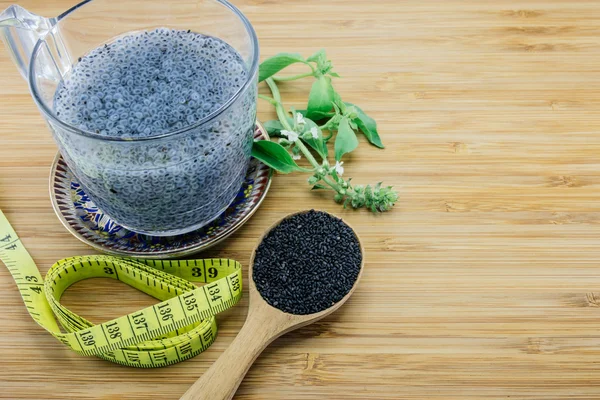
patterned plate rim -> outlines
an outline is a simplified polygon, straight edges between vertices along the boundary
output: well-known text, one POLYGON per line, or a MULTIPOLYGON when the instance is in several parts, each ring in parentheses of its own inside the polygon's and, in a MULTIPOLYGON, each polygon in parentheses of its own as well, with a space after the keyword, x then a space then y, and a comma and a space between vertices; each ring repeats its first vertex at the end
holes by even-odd
MULTIPOLYGON (((53 209, 60 222, 72 235, 82 242, 97 250, 110 255, 136 257, 134 258, 152 259, 171 258, 182 257, 205 250, 223 241, 243 226, 254 213, 258 210, 270 188, 272 181, 273 170, 267 167, 267 175, 265 185, 254 206, 240 220, 235 222, 219 235, 217 235, 202 243, 192 244, 185 248, 177 248, 159 251, 152 253, 139 252, 131 250, 116 250, 105 246, 87 238, 77 231, 66 218, 59 206, 56 192, 58 188, 55 184, 58 172, 57 169, 61 155, 58 151, 52 163, 49 180, 49 190, 53 209)), ((266 130, 260 122, 256 120, 256 126, 265 140, 270 140, 269 136, 266 130)))

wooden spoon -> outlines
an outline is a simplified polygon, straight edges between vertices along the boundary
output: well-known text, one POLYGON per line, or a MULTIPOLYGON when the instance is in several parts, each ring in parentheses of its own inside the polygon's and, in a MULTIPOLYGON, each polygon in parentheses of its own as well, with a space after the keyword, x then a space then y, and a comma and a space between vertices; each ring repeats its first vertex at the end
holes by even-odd
MULTIPOLYGON (((286 333, 312 323, 336 311, 353 293, 362 274, 364 263, 364 252, 359 236, 355 233, 360 245, 362 257, 359 275, 350 291, 339 301, 332 306, 320 312, 306 315, 296 315, 287 313, 273 307, 266 302, 256 288, 252 275, 254 260, 257 247, 252 254, 249 269, 249 309, 246 321, 236 338, 226 350, 208 370, 190 387, 180 400, 230 400, 234 395, 237 389, 250 367, 263 350, 278 337, 286 333)), ((278 221, 270 227, 260 239, 258 245, 262 242, 263 238, 276 226, 280 224, 283 220, 304 212, 291 214, 278 221)))

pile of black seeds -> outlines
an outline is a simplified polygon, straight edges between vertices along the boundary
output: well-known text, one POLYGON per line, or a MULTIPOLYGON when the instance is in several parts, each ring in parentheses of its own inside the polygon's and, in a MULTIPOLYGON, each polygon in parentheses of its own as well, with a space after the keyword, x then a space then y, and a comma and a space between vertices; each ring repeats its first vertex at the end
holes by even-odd
POLYGON ((323 212, 311 210, 286 219, 270 231, 256 250, 253 268, 253 279, 258 290, 267 303, 285 312, 298 315, 312 314, 325 310, 339 301, 350 291, 359 275, 362 259, 362 254, 359 242, 353 230, 340 219, 323 212))

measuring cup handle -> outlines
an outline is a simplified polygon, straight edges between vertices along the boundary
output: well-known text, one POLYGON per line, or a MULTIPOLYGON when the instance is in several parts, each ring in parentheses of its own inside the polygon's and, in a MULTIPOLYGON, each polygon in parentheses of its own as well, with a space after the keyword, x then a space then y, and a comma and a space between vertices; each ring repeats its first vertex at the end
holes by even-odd
POLYGON ((234 340, 221 356, 215 362, 187 391, 179 400, 231 400, 237 389, 250 367, 263 350, 274 340, 286 331, 277 322, 277 317, 270 318, 269 313, 255 312, 251 309, 244 325, 234 340))

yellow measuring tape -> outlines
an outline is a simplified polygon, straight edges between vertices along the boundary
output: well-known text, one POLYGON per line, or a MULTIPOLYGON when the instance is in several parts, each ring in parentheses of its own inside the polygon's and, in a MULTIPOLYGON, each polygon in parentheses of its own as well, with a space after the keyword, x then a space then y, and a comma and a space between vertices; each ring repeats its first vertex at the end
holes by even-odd
POLYGON ((190 358, 207 349, 215 339, 217 330, 215 315, 236 304, 242 296, 242 278, 241 265, 234 260, 222 259, 187 260, 177 261, 139 260, 100 255, 72 257, 61 260, 54 264, 43 279, 34 262, 1 210, 0 212, 0 259, 8 268, 33 319, 55 337, 73 350, 83 355, 92 355, 123 365, 146 368, 167 366, 190 358), (70 285, 82 280, 97 277, 116 279, 163 302, 136 312, 98 325, 92 323, 72 312, 59 303, 61 296, 70 285), (205 282, 205 286, 197 287, 190 282, 205 282), (65 330, 59 328, 56 319, 65 330))

